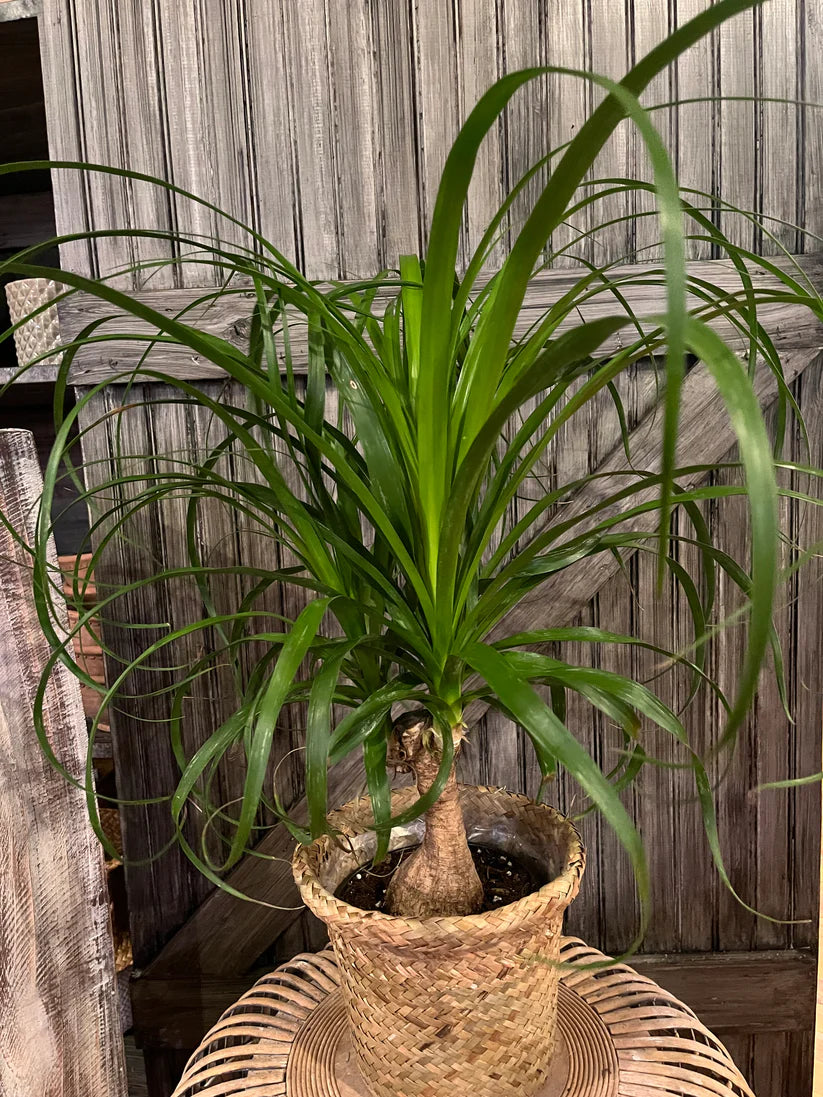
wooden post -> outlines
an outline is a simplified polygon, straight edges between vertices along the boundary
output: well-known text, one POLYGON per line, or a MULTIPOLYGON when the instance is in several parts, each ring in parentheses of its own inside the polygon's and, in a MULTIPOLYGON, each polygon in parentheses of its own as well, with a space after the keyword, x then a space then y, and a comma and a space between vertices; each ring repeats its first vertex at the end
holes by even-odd
MULTIPOLYGON (((813 1097, 823 1097, 823 901, 821 901, 819 911, 819 935, 816 990, 816 1010, 814 1044, 813 1091, 813 1097)), ((819 869, 821 889, 820 893, 823 898, 823 856, 821 856, 819 869)), ((821 839, 821 848, 823 848, 823 833, 821 839)), ((820 817, 823 819, 823 810, 820 817)))
MULTIPOLYGON (((30 582, 30 559, 5 528, 0 531, 0 835, 0 1076, 0 1094, 9 1097, 125 1097, 125 1074, 102 851, 87 820, 84 795, 49 766, 38 744, 33 725, 33 699, 49 649, 38 622, 30 582)), ((26 541, 31 538, 42 482, 32 434, 21 429, 0 431, 0 509, 26 541)), ((85 722, 78 683, 62 666, 54 673, 45 704, 46 727, 55 753, 71 773, 82 778, 85 755, 85 722)))

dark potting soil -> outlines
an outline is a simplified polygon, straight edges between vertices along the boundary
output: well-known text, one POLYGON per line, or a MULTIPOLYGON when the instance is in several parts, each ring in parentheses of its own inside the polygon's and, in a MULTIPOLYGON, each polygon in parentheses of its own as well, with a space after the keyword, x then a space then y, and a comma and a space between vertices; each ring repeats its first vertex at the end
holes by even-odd
MULTIPOLYGON (((516 901, 538 889, 545 882, 514 856, 486 847, 470 844, 470 850, 484 889, 484 911, 495 909, 516 901)), ((350 875, 337 889, 336 897, 356 907, 366 910, 382 910, 387 889, 393 874, 403 859, 409 856, 415 847, 409 847, 391 852, 377 867, 372 864, 362 867, 350 875)))

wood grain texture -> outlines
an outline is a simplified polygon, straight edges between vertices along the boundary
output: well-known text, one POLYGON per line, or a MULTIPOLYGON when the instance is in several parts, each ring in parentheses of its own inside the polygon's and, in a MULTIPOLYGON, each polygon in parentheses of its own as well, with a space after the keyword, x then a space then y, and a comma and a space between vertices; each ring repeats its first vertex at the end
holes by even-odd
MULTIPOLYGON (((698 367, 688 375, 683 388, 684 399, 678 435, 678 460, 684 467, 695 463, 720 461, 729 450, 733 437, 724 407, 708 374, 698 367)), ((582 562, 585 566, 572 565, 563 571, 562 593, 558 591, 561 603, 552 597, 551 616, 559 621, 573 620, 581 604, 609 578, 616 574, 619 565, 612 558, 604 556, 582 562)), ((615 447, 597 470, 604 474, 618 474, 633 469, 657 469, 659 465, 661 423, 659 414, 653 408, 631 434, 631 464, 621 446, 615 447)), ((545 616, 547 605, 544 586, 527 596, 509 612, 492 633, 492 637, 537 627, 545 616)), ((581 517, 611 493, 607 476, 583 487, 564 507, 564 519, 581 517)), ((767 405, 777 396, 776 384, 769 370, 761 367, 755 381, 755 390, 762 404, 767 405)), ((786 356, 783 363, 786 380, 790 383, 809 365, 809 353, 801 351, 786 356)), ((623 508, 619 503, 598 510, 596 516, 575 526, 578 534, 609 515, 619 513, 623 508)), ((637 517, 631 527, 638 530, 655 528, 654 514, 637 517)), ((687 473, 678 480, 683 487, 693 486, 704 479, 703 473, 687 473)), ((635 503, 654 497, 654 488, 648 488, 634 496, 635 503)))
MULTIPOLYGON (((457 126, 496 74, 543 62, 618 76, 668 30, 706 9, 708 0, 562 2, 558 0, 505 0, 481 6, 474 0, 446 5, 423 0, 361 0, 343 5, 315 0, 298 6, 279 0, 197 3, 43 0, 43 32, 52 148, 70 158, 100 158, 167 177, 257 227, 315 277, 365 274, 396 264, 399 253, 420 248, 431 213, 438 174, 457 126)), ((812 133, 816 115, 789 105, 703 102, 654 115, 685 183, 707 191, 721 186, 728 200, 773 216, 816 226, 808 198, 818 180, 816 141, 797 142, 805 127, 812 133)), ((646 98, 650 103, 723 94, 800 97, 819 102, 823 71, 816 3, 772 0, 755 16, 744 14, 679 60, 675 72, 656 81, 646 98)), ((501 197, 500 183, 512 184, 533 159, 572 137, 599 94, 580 77, 548 75, 523 89, 487 142, 469 208, 465 240, 474 244, 501 197)), ((231 236, 234 230, 182 197, 148 193, 123 205, 131 186, 111 177, 90 177, 85 183, 61 176, 58 224, 83 229, 91 211, 97 228, 126 221, 231 236)), ((607 198, 602 211, 624 218, 578 248, 587 258, 625 258, 654 244, 660 234, 653 219, 624 216, 650 209, 648 199, 607 198)), ((599 159, 594 175, 648 176, 647 156, 629 126, 620 129, 599 159)), ((77 268, 115 269, 132 261, 145 246, 109 239, 89 246, 65 244, 64 261, 77 268)), ((214 284, 214 273, 194 265, 177 272, 184 285, 214 284)), ((584 214, 573 228, 558 229, 553 250, 566 246, 589 222, 584 214)), ((729 216, 738 238, 753 243, 760 232, 729 216)), ((689 246, 695 258, 710 254, 710 244, 697 239, 689 246)), ((784 226, 777 235, 791 241, 795 230, 784 226)), ((573 261, 573 254, 557 257, 558 266, 573 261)), ((513 217, 522 222, 523 202, 513 217)))
MULTIPOLYGON (((457 92, 459 99, 458 110, 460 118, 465 118, 472 107, 500 74, 502 46, 499 30, 500 5, 479 5, 473 0, 459 0, 455 7, 458 69, 457 92)), ((465 245, 468 252, 473 253, 478 246, 491 219, 503 200, 506 177, 504 173, 505 156, 502 144, 502 125, 495 125, 481 146, 467 198, 465 245)), ((505 255, 504 240, 498 240, 489 253, 488 270, 498 270, 505 255)))
MULTIPOLYGON (((358 0, 293 4, 286 0, 124 0, 43 0, 41 35, 52 154, 73 158, 101 157, 167 177, 249 221, 314 277, 353 277, 396 264, 398 254, 423 247, 436 178, 455 128, 496 75, 536 61, 617 74, 669 26, 679 25, 709 6, 710 0, 505 0, 496 1, 358 0)), ((647 101, 701 99, 654 115, 685 185, 726 194, 778 219, 766 224, 790 251, 814 251, 816 244, 785 221, 818 233, 822 230, 820 112, 783 105, 709 102, 717 94, 760 94, 823 101, 823 7, 820 0, 772 0, 690 51, 648 91, 647 101)), ((787 728, 771 688, 763 688, 754 720, 775 735, 750 768, 732 769, 718 791, 722 827, 736 880, 745 896, 813 918, 819 885, 803 866, 819 849, 819 805, 809 789, 751 801, 750 787, 785 764, 792 774, 820 768, 820 647, 803 639, 821 613, 819 575, 811 570, 796 581, 796 602, 780 615, 797 723, 787 728), (761 835, 742 851, 739 835, 755 825, 761 835), (785 848, 784 866, 771 864, 785 848)), ((710 872, 699 819, 685 775, 652 774, 628 799, 652 842, 659 911, 669 889, 678 897, 658 915, 649 939, 660 949, 808 945, 817 938, 812 926, 755 928, 748 915, 731 912, 710 872), (693 880, 701 880, 700 902, 694 901, 693 880)), ((484 144, 465 219, 461 258, 478 242, 503 193, 531 158, 575 135, 593 98, 589 84, 571 76, 548 76, 522 93, 484 144)), ((203 208, 151 189, 63 172, 54 175, 57 230, 143 224, 243 239, 203 208)), ((308 925, 215 896, 206 901, 178 955, 230 969, 232 958, 215 958, 210 924, 238 934, 238 964, 254 965, 254 949, 292 952, 312 935, 308 925)), ((658 605, 648 570, 631 564, 628 579, 606 575, 594 600, 583 582, 563 613, 688 639, 687 615, 666 590, 658 605)), ((573 914, 591 942, 619 948, 626 943, 637 906, 614 843, 596 819, 584 821, 594 850, 583 896, 573 914)), ((634 214, 605 230, 600 241, 577 237, 592 225, 587 213, 557 230, 551 243, 558 269, 582 258, 653 258, 659 231, 648 197, 610 200, 613 215, 634 214)), ((133 872, 136 926, 147 961, 196 906, 202 886, 174 853, 158 869, 133 872)), ((734 1036, 763 1097, 797 1093, 808 1062, 808 1034, 797 1030, 787 1038, 734 1036)), ((490 780, 534 784, 535 768, 518 730, 488 713, 475 731, 476 756, 465 764, 490 780)), ((600 405, 564 434, 545 465, 545 483, 608 458, 616 441, 614 421, 600 405)), ((158 243, 109 241, 63 245, 63 264, 91 274, 173 253, 158 243)), ((189 263, 132 279, 171 312, 191 302, 195 287, 215 284, 216 272, 189 263)), ((123 549, 112 562, 112 577, 180 550, 170 527, 180 519, 172 508, 139 531, 145 551, 123 549)), ((122 758, 134 761, 133 789, 169 788, 174 768, 154 757, 155 738, 120 735, 122 758)), ((134 445, 171 446, 185 427, 188 451, 196 450, 194 419, 152 412, 130 428, 134 445)), ((768 318, 788 365, 821 346, 820 333, 790 314, 768 318)), ((628 129, 608 145, 597 171, 648 175, 643 146, 628 129)), ((87 385, 135 364, 134 347, 112 345, 78 367, 77 385, 87 385)), ((694 201, 748 245, 774 252, 768 233, 695 194, 694 201)), ((163 621, 191 605, 181 591, 171 600, 153 597, 131 607, 138 619, 163 621)), ((158 355, 156 364, 219 389, 223 381, 207 363, 158 355)), ((288 871, 275 861, 254 885, 269 901, 288 906, 288 871)), ((574 716, 581 739, 599 756, 613 748, 611 732, 579 710, 574 716)), ((242 344, 248 300, 211 317, 217 333, 242 344)), ((708 704, 692 711, 689 730, 703 747, 715 737, 720 714, 708 704)), ((538 282, 523 312, 524 323, 562 288, 562 271, 538 282)), ((624 394, 634 429, 644 421, 649 394, 639 381, 624 394)), ((803 408, 817 416, 818 366, 795 383, 803 408)), ((157 1053, 151 1069, 153 1093, 161 1094, 176 1060, 157 1053)), ((791 509, 787 519, 802 544, 814 542, 816 521, 791 509)), ((138 857, 154 842, 138 836, 150 818, 135 808, 130 831, 138 857)), ((688 245, 693 260, 710 260, 717 252, 701 230, 688 245)), ((574 786, 561 774, 552 795, 571 811, 578 805, 574 786)), ((230 532, 225 514, 204 517, 203 530, 223 542, 230 532)), ((89 444, 89 459, 109 460, 114 440, 105 433, 89 444)), ((301 796, 299 767, 284 765, 281 774, 291 795, 301 796)), ((694 424, 705 410, 707 437, 722 419, 696 397, 694 424)), ((299 743, 299 719, 291 714, 282 739, 284 751, 299 743)), ((259 538, 238 536, 239 553, 262 559, 259 538)), ((746 533, 728 518, 728 544, 747 550, 746 533)), ((338 776, 341 799, 359 782, 355 766, 338 776)), ((737 642, 730 639, 719 670, 731 676, 737 642)), ((812 460, 823 461, 823 442, 812 418, 812 460)), ((751 747, 758 740, 754 723, 742 733, 751 747)), ((662 684, 667 698, 679 697, 676 683, 662 684)), ((591 653, 570 649, 565 654, 585 662, 591 653)), ((505 256, 505 238, 494 253, 495 265, 505 256)), ((89 416, 112 409, 102 399, 89 416)), ((237 776, 225 774, 226 794, 237 776)))
MULTIPOLYGON (((226 974, 253 964, 262 951, 301 914, 288 860, 292 840, 278 828, 262 840, 259 851, 275 859, 270 863, 248 858, 229 875, 229 884, 267 905, 245 904, 217 890, 165 948, 152 967, 159 974, 182 970, 196 964, 210 974, 226 974), (232 950, 218 947, 231 933, 232 950)), ((550 577, 537 593, 513 611, 503 627, 508 631, 565 624, 576 619, 599 589, 615 579, 620 568, 612 556, 565 570, 560 577, 550 577)), ((720 459, 728 450, 733 440, 720 399, 712 395, 701 371, 695 370, 687 377, 681 461, 720 459)), ((482 779, 520 789, 524 787, 526 771, 512 726, 489 714, 479 734, 478 752, 482 751, 482 779)), ((625 948, 636 911, 632 888, 625 886, 630 876, 616 844, 609 838, 611 856, 604 859, 613 870, 611 888, 597 890, 600 902, 621 907, 622 917, 594 916, 589 935, 615 934, 610 942, 617 950, 625 948)), ((630 444, 637 468, 653 467, 657 457, 659 417, 652 413, 635 428, 630 444)), ((344 803, 363 781, 358 758, 348 758, 331 774, 333 801, 344 803)), ((589 485, 565 504, 564 514, 583 513, 596 501, 601 488, 589 485)), ((621 444, 605 457, 599 469, 615 471, 628 467, 621 444)), ((620 632, 633 627, 624 601, 622 611, 599 623, 620 632)), ((670 854, 672 829, 677 821, 671 815, 656 847, 663 862, 670 854)), ((592 734, 587 710, 580 706, 580 715, 569 719, 584 741, 592 734)), ((784 362, 789 381, 808 364, 808 355, 799 353, 784 362)), ((484 716, 484 707, 476 703, 466 714, 470 726, 484 716)), ((572 918, 585 917, 584 911, 596 910, 578 902, 572 909, 572 918)), ((760 379, 762 399, 767 402, 770 388, 766 378, 760 379)), ((706 872, 705 857, 697 856, 697 865, 706 872)), ((601 747, 591 740, 587 744, 597 754, 601 747)), ((661 893, 661 909, 666 912, 665 893, 661 893)), ((687 803, 692 792, 683 790, 687 803)), ((573 810, 570 799, 563 807, 573 810)), ((654 591, 653 580, 646 589, 654 591)), ((581 662, 588 656, 580 651, 581 662)), ((629 615, 633 600, 628 600, 629 615)))
POLYGON ((336 176, 331 185, 337 205, 338 237, 337 247, 339 273, 342 278, 366 277, 373 273, 375 258, 379 251, 378 181, 376 174, 378 151, 376 139, 377 101, 374 77, 375 59, 371 7, 367 0, 352 0, 351 4, 327 4, 329 63, 329 76, 335 141, 345 132, 350 155, 335 158, 336 176))
MULTIPOLYGON (((39 21, 41 58, 47 122, 49 156, 54 160, 86 160, 86 137, 79 109, 78 72, 73 35, 71 8, 65 0, 43 0, 42 11, 39 21)), ((86 179, 77 171, 66 169, 53 171, 53 191, 57 234, 80 233, 90 230, 86 179)), ((61 245, 60 254, 61 262, 69 269, 86 273, 95 272, 96 256, 89 242, 75 240, 61 245)))
MULTIPOLYGON (((77 353, 70 378, 75 385, 92 385, 108 377, 127 374, 141 363, 149 342, 158 332, 136 318, 117 313, 110 304, 84 294, 73 294, 58 304, 62 339, 70 339, 93 321, 116 317, 98 328, 95 335, 109 335, 111 342, 97 344, 77 353), (144 340, 116 340, 120 334, 147 336, 144 340)), ((234 291, 214 298, 207 290, 142 291, 138 299, 169 318, 185 310, 187 319, 201 329, 245 349, 255 300, 253 291, 239 284, 234 291)), ((805 307, 777 303, 758 306, 758 318, 780 353, 823 345, 823 329, 805 307)), ((529 286, 515 329, 515 337, 521 336, 549 307, 575 284, 576 276, 565 269, 537 275, 529 286)), ((156 344, 146 357, 147 368, 190 380, 223 377, 221 368, 181 346, 156 344)), ((651 331, 657 326, 650 320, 664 308, 664 288, 654 284, 625 284, 620 290, 640 321, 646 320, 651 331)), ((740 277, 727 259, 690 263, 688 272, 693 279, 711 282, 719 292, 740 292, 740 277)), ((616 313, 612 296, 604 293, 584 303, 558 330, 616 313)), ((779 260, 790 271, 796 264, 813 285, 823 284, 823 261, 815 255, 779 260)), ((296 319, 290 326, 290 341, 296 372, 307 365, 307 345, 305 324, 296 319)), ((747 350, 748 344, 727 321, 720 319, 712 324, 733 347, 747 350)), ((779 288, 778 279, 754 268, 750 273, 754 287, 763 290, 779 288)), ((649 275, 648 264, 621 268, 620 280, 649 275)), ((620 333, 603 343, 604 350, 622 346, 620 333)), ((388 290, 381 299, 389 300, 388 290)))
POLYGON ((41 13, 42 5, 41 0, 0 0, 0 22, 7 22, 20 19, 35 18, 41 13))
POLYGON ((299 217, 302 239, 302 262, 317 277, 335 277, 339 275, 337 206, 334 165, 335 153, 329 77, 329 48, 324 0, 312 0, 296 5, 286 1, 283 5, 286 65, 288 74, 297 182, 300 196, 299 217))
MULTIPOLYGON (((632 958, 631 965, 640 974, 655 981, 694 1010, 700 1020, 725 1040, 743 1033, 774 1041, 810 1031, 814 1011, 815 961, 811 953, 789 950, 721 954, 699 953, 679 956, 651 955, 632 958)), ((210 1026, 262 972, 251 972, 242 980, 228 977, 195 981, 185 976, 160 978, 146 972, 134 982, 134 1009, 144 1039, 151 1045, 186 1048, 197 1044, 210 1026)))
MULTIPOLYGON (((174 833, 170 814, 166 803, 124 807, 121 814, 124 847, 130 860, 151 862, 129 868, 126 877, 135 965, 147 964, 172 931, 181 925, 205 892, 202 880, 178 848, 158 859, 174 833)), ((119 795, 127 799, 144 799, 140 790, 152 785, 157 796, 169 795, 175 786, 177 768, 168 749, 168 733, 161 723, 169 714, 163 698, 152 697, 125 703, 114 718, 113 745, 119 795)), ((110 389, 86 425, 90 427, 103 415, 102 423, 89 431, 84 456, 89 486, 116 473, 115 468, 125 475, 152 472, 152 441, 164 422, 174 431, 176 423, 158 412, 156 429, 144 408, 137 406, 113 419, 111 412, 118 407, 117 393, 110 389)), ((135 654, 163 634, 165 621, 175 621, 174 611, 185 612, 188 604, 179 598, 176 608, 169 600, 169 591, 154 586, 137 592, 126 603, 114 606, 100 621, 103 638, 124 655, 135 654), (119 622, 137 620, 153 625, 139 640, 119 622)), ((159 524, 161 514, 141 512, 95 571, 98 591, 107 591, 120 575, 140 576, 152 572, 167 550, 174 552, 175 528, 162 535, 159 524)), ((156 678, 149 670, 134 674, 132 684, 135 693, 145 692, 156 678)), ((174 454, 181 444, 175 429, 175 439, 164 447, 174 454)))
MULTIPOLYGON (((83 793, 66 782, 47 762, 35 737, 32 708, 40 673, 50 654, 37 619, 28 573, 28 557, 5 530, 0 538, 0 612, 3 622, 0 662, 0 825, 5 839, 0 860, 0 963, 4 972, 0 990, 0 1090, 9 1097, 85 1097, 92 1093, 105 1097, 125 1097, 125 1074, 102 851, 87 820, 83 793)), ((30 539, 42 482, 32 434, 24 431, 0 431, 0 495, 4 515, 23 536, 30 539)), ((44 705, 46 729, 55 753, 71 774, 82 780, 86 749, 86 732, 79 685, 66 669, 56 670, 44 705)))

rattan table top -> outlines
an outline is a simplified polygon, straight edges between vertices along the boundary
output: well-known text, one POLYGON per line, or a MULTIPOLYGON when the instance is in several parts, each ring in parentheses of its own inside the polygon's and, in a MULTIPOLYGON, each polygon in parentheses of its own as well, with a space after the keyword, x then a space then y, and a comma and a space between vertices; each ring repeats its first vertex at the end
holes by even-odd
MULTIPOLYGON (((539 1097, 755 1097, 719 1040, 698 1019, 689 1008, 651 980, 623 964, 591 968, 605 957, 576 938, 565 938, 561 958, 571 966, 563 973, 559 1003, 559 1039, 550 1082, 539 1097)), ((173 1097, 191 1097, 201 1093, 221 1097, 368 1097, 357 1072, 349 1043, 336 963, 330 950, 315 954, 303 954, 263 978, 223 1015, 192 1056, 173 1097)))

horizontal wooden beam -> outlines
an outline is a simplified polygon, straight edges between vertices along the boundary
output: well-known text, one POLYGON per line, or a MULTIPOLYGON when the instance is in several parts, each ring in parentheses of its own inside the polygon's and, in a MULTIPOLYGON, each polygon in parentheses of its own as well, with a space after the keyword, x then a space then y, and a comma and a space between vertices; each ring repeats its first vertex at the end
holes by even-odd
MULTIPOLYGON (((228 877, 228 884, 258 902, 243 902, 218 889, 212 893, 158 955, 150 968, 155 975, 173 976, 176 972, 195 969, 207 974, 227 976, 250 968, 261 954, 303 912, 291 874, 290 861, 294 843, 285 828, 276 828, 263 839, 258 849, 266 858, 246 857, 228 877)), ((538 588, 539 599, 528 598, 509 615, 501 627, 513 632, 538 624, 544 628, 572 623, 603 585, 617 573, 619 565, 611 554, 603 554, 550 577, 538 588)), ((701 367, 690 372, 684 382, 680 458, 685 465, 721 460, 734 445, 734 438, 722 400, 705 371, 701 367)), ((630 449, 635 469, 655 468, 658 460, 660 415, 653 409, 630 434, 630 449)), ((331 800, 339 805, 354 797, 364 784, 360 756, 347 757, 330 773, 331 800)), ((609 481, 594 481, 564 504, 564 515, 582 514, 598 502, 609 481)), ((812 350, 787 354, 783 363, 787 382, 792 382, 817 355, 812 350)), ((767 370, 761 370, 755 383, 764 406, 776 395, 775 382, 767 370)), ((622 445, 610 455, 597 471, 625 471, 629 468, 622 445)), ((487 706, 477 702, 465 714, 470 726, 481 718, 487 706)), ((307 809, 304 800, 294 809, 304 818, 307 809)))
MULTIPOLYGON (((746 1035, 769 1032, 812 1031, 814 1020, 815 980, 816 964, 813 954, 800 950, 639 956, 632 959, 632 966, 689 1005, 703 1022, 718 1035, 746 1035)), ((132 997, 135 1026, 143 1047, 193 1049, 226 1008, 238 999, 259 976, 251 973, 244 978, 161 978, 145 973, 132 981, 132 997)))
POLYGON ((55 235, 55 213, 52 193, 48 190, 39 192, 4 195, 0 196, 0 251, 20 249, 42 242, 55 235))
POLYGON ((632 957, 631 964, 638 972, 652 979, 692 1008, 704 1024, 719 1036, 767 1032, 810 1031, 814 1028, 817 957, 808 949, 742 952, 654 955, 632 957))
MULTIPOLYGON (((234 295, 222 294, 192 309, 192 305, 212 291, 197 289, 147 291, 136 295, 137 299, 169 317, 185 313, 185 320, 243 349, 247 344, 255 294, 242 286, 234 295)), ((111 343, 97 344, 76 356, 71 378, 75 385, 89 385, 138 366, 147 346, 143 340, 124 342, 113 339, 111 343)), ((758 310, 759 320, 781 351, 823 344, 820 327, 808 311, 800 306, 764 304, 758 310)), ((613 268, 613 278, 621 280, 621 293, 641 322, 660 314, 666 306, 662 272, 657 285, 644 284, 657 266, 645 264, 613 268)), ((554 270, 535 276, 526 295, 514 335, 523 335, 548 308, 579 282, 580 271, 554 270)), ((171 375, 192 380, 219 377, 224 373, 207 360, 179 346, 158 343, 151 351, 151 366, 171 375)), ((68 340, 93 321, 113 316, 113 306, 94 297, 74 293, 59 305, 62 339, 68 340)), ((707 260, 688 264, 690 278, 711 283, 725 293, 741 293, 740 276, 729 260, 707 260)), ((576 309, 570 324, 621 313, 625 309, 610 293, 602 292, 576 309)), ((95 334, 140 334, 148 339, 157 332, 132 316, 122 315, 97 330, 95 334)), ((796 262, 813 284, 823 281, 823 260, 815 255, 780 261, 787 268, 796 262)), ((305 331, 298 324, 290 334, 296 369, 307 362, 305 331)), ((737 330, 726 321, 717 321, 714 326, 733 346, 745 346, 737 330)), ((775 288, 778 282, 755 267, 751 276, 757 289, 775 288)), ((626 330, 603 345, 617 349, 631 335, 632 319, 627 315, 626 330)))
POLYGON ((0 0, 0 23, 27 18, 33 18, 39 16, 42 10, 42 0, 0 0))

